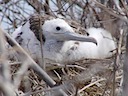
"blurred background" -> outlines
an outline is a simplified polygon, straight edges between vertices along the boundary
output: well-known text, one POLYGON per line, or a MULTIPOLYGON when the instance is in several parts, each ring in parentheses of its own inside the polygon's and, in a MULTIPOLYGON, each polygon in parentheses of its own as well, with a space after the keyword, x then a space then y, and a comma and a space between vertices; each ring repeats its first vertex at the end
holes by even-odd
POLYGON ((2 27, 9 32, 13 32, 17 27, 21 25, 27 20, 29 16, 35 13, 39 13, 42 15, 46 15, 44 14, 50 15, 55 17, 66 18, 70 19, 79 23, 84 27, 86 28, 91 27, 101 27, 106 29, 111 32, 115 36, 120 35, 116 33, 118 33, 119 29, 126 26, 124 23, 123 18, 127 18, 127 0, 1 0, 0 3, 0 19, 2 27))

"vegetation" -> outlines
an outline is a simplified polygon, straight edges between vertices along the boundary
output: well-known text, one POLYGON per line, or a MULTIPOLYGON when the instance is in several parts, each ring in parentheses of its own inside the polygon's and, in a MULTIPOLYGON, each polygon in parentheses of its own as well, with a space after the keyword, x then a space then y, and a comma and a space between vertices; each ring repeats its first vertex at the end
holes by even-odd
MULTIPOLYGON (((0 96, 60 96, 128 96, 127 87, 128 89, 127 81, 128 59, 128 47, 125 47, 126 44, 128 46, 126 37, 128 29, 128 0, 4 0, 0 1, 0 14, 1 18, 0 39, 0 96), (30 57, 28 53, 24 51, 16 41, 11 38, 10 34, 17 28, 23 24, 28 20, 29 16, 34 15, 32 14, 37 14, 42 17, 44 16, 48 17, 50 16, 56 18, 56 17, 63 18, 74 28, 74 30, 80 34, 84 34, 86 28, 95 27, 99 27, 103 28, 107 30, 111 33, 117 44, 117 49, 111 50, 116 52, 113 57, 100 60, 88 59, 74 62, 76 64, 70 64, 65 67, 64 65, 56 66, 56 65, 48 68, 47 67, 45 71, 39 67, 37 63, 30 57), (21 54, 17 58, 17 55, 15 51, 21 54), (7 42, 11 45, 11 48, 5 48, 9 46, 7 42)), ((36 25, 40 24, 39 21, 36 25)))

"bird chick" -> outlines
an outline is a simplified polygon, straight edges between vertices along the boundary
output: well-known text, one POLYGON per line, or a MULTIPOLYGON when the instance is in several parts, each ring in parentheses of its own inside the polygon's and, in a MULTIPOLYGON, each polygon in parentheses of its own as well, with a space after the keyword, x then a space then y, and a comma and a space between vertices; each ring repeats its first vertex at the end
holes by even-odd
POLYGON ((22 26, 18 28, 14 33, 13 31, 12 37, 16 39, 19 44, 35 59, 36 58, 39 62, 40 60, 38 59, 41 59, 41 50, 43 50, 43 57, 46 62, 51 63, 57 63, 64 64, 77 61, 83 59, 89 58, 96 59, 103 59, 112 56, 112 50, 116 49, 116 45, 110 33, 107 31, 101 28, 90 28, 86 30, 88 32, 89 36, 83 35, 78 34, 74 32, 74 31, 70 25, 62 19, 56 18, 58 19, 55 19, 47 20, 43 23, 42 28, 43 37, 45 38, 45 42, 43 44, 43 49, 41 49, 40 41, 37 39, 33 31, 34 30, 31 30, 29 21, 22 26))
POLYGON ((46 62, 52 61, 50 62, 64 63, 68 63, 76 61, 83 59, 89 58, 102 59, 112 56, 112 55, 111 51, 115 49, 116 47, 115 43, 110 33, 103 29, 99 28, 91 28, 87 29, 89 36, 85 36, 77 34, 73 31, 73 30, 64 20, 60 19, 52 19, 54 20, 49 20, 45 22, 42 28, 43 29, 43 33, 46 39, 46 40, 43 47, 44 59, 48 61, 46 62))

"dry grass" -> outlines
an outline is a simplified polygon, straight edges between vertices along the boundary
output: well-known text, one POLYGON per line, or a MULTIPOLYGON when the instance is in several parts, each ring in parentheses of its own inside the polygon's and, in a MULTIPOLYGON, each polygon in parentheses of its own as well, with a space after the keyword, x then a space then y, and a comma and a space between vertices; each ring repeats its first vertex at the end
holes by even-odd
MULTIPOLYGON (((34 1, 32 0, 24 0, 21 3, 20 0, 16 0, 16 3, 12 0, 2 0, 8 2, 0 2, 3 9, 0 13, 1 17, 1 22, 6 23, 9 27, 5 29, 9 32, 12 32, 24 19, 26 22, 27 16, 31 15, 28 10, 23 7, 18 6, 20 3, 27 4, 32 7, 35 13, 43 14, 43 20, 51 18, 55 18, 59 15, 65 19, 74 29, 74 30, 80 34, 86 34, 85 28, 92 27, 102 27, 111 32, 113 36, 117 39, 118 48, 116 53, 113 57, 101 60, 95 60, 89 59, 78 61, 73 64, 70 64, 65 66, 61 65, 59 66, 55 65, 50 67, 46 69, 47 75, 36 63, 15 41, 10 38, 8 34, 4 30, 0 29, 0 96, 58 96, 58 93, 65 95, 66 92, 67 96, 118 96, 120 93, 122 81, 122 76, 123 72, 122 67, 124 62, 125 52, 125 48, 124 48, 126 41, 127 24, 128 20, 127 16, 128 14, 127 3, 123 2, 123 0, 121 0, 118 8, 118 4, 111 0, 107 0, 113 2, 108 2, 106 1, 102 4, 94 0, 87 3, 83 1, 60 0, 56 0, 57 2, 56 6, 59 9, 53 12, 48 2, 50 0, 44 0, 46 1, 40 4, 41 0, 34 1), (74 6, 79 7, 82 11, 80 16, 78 11, 77 13, 78 17, 75 14, 74 10, 74 6), (8 42, 13 46, 7 51, 7 45, 5 39, 6 36, 8 42), (70 6, 65 9, 64 7, 67 2, 70 6), (91 2, 97 4, 93 7, 91 2), (96 10, 99 10, 96 8, 100 8, 100 12, 96 10), (18 10, 13 10, 13 6, 16 9, 18 10), (25 15, 19 12, 22 11, 25 15), (17 50, 18 54, 15 52, 17 50)), ((40 21, 36 19, 36 23, 36 27, 39 27, 38 25, 40 21)), ((39 31, 33 27, 34 32, 39 31)), ((54 2, 51 0, 52 4, 54 2)), ((81 10, 76 10, 79 11, 81 10)))

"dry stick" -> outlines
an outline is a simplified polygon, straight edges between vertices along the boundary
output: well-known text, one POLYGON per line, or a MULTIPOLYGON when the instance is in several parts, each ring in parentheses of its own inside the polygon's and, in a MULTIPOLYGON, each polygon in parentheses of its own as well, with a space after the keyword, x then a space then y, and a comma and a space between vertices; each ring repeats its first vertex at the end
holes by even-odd
POLYGON ((113 85, 112 88, 113 86, 112 91, 112 96, 115 96, 115 80, 116 76, 115 78, 117 68, 119 65, 120 60, 121 48, 123 37, 123 29, 121 29, 120 32, 119 45, 118 43, 117 54, 115 60, 115 62, 113 66, 114 70, 113 68, 113 85))
POLYGON ((109 14, 113 16, 122 20, 128 24, 128 18, 125 17, 117 14, 113 12, 113 10, 109 8, 108 8, 102 4, 94 0, 91 0, 91 1, 96 3, 96 5, 103 9, 105 11, 109 14))
POLYGON ((123 0, 120 0, 121 4, 122 2, 123 8, 125 9, 124 12, 126 13, 126 17, 128 15, 128 11, 127 6, 124 2, 123 0))
POLYGON ((11 81, 9 69, 9 65, 7 61, 6 56, 7 51, 5 47, 5 39, 1 29, 0 30, 0 63, 2 64, 1 67, 2 71, 0 71, 4 74, 2 74, 4 79, 11 82, 10 79, 11 81))
POLYGON ((14 86, 11 84, 11 80, 10 76, 11 78, 9 67, 9 65, 6 58, 6 51, 7 53, 5 46, 5 42, 4 33, 3 35, 1 28, 0 31, 0 61, 1 65, 0 70, 1 68, 1 75, 3 76, 0 76, 1 77, 0 80, 0 88, 4 93, 5 96, 11 96, 9 95, 14 96, 16 95, 14 91, 14 87, 13 89, 14 86))
POLYGON ((102 81, 105 81, 107 79, 102 78, 98 80, 84 87, 77 92, 80 93, 86 89, 102 81))
MULTIPOLYGON (((15 92, 14 87, 10 82, 5 82, 7 81, 3 80, 3 78, 0 78, 0 87, 1 91, 5 94, 2 96, 16 96, 15 92)), ((1 94, 0 93, 0 95, 1 95, 1 94)))
POLYGON ((39 13, 38 11, 39 15, 39 35, 40 43, 41 47, 40 45, 41 53, 41 63, 43 64, 40 64, 44 66, 42 66, 45 71, 46 65, 46 64, 44 60, 43 53, 43 47, 42 47, 44 42, 43 41, 42 37, 43 39, 42 26, 41 11, 41 6, 39 6, 39 13))
POLYGON ((44 7, 42 4, 43 3, 37 0, 36 1, 34 0, 26 0, 26 1, 28 4, 29 5, 37 12, 40 10, 39 7, 43 10, 43 6, 44 7))
POLYGON ((123 88, 122 92, 122 96, 128 96, 128 73, 127 75, 128 71, 128 35, 127 33, 126 40, 126 51, 125 58, 124 62, 125 60, 123 67, 123 79, 122 90, 123 88))
POLYGON ((14 78, 14 85, 16 89, 18 89, 23 76, 24 76, 24 75, 27 71, 30 64, 31 64, 31 60, 30 62, 28 59, 26 60, 25 61, 20 68, 16 74, 16 76, 14 78))
MULTIPOLYGON (((50 87, 54 87, 56 84, 57 83, 53 80, 51 78, 37 63, 29 56, 27 52, 25 52, 23 48, 13 39, 11 37, 7 32, 3 31, 3 32, 5 35, 7 39, 7 41, 11 46, 16 48, 17 50, 16 51, 20 52, 24 57, 29 58, 27 59, 31 61, 31 63, 30 67, 44 80, 50 87)), ((60 96, 67 96, 67 95, 64 91, 60 89, 60 90, 57 91, 60 93, 60 96)))

